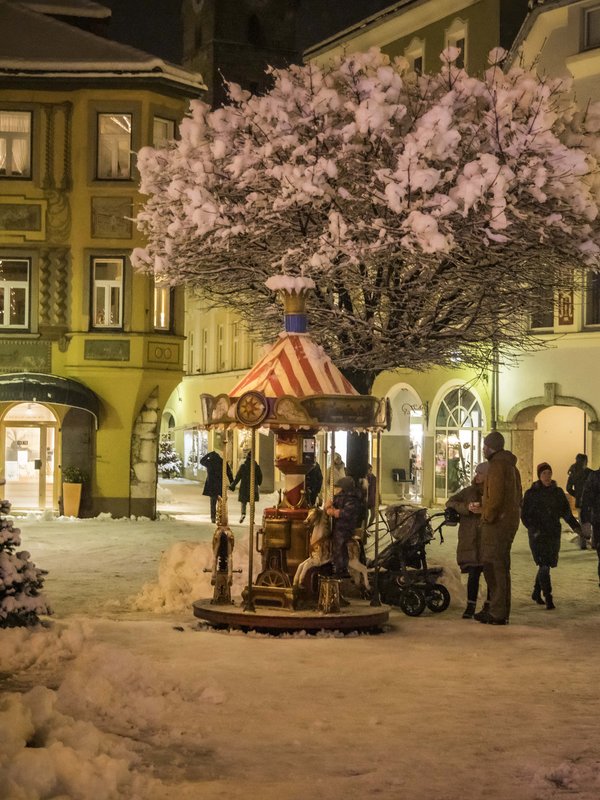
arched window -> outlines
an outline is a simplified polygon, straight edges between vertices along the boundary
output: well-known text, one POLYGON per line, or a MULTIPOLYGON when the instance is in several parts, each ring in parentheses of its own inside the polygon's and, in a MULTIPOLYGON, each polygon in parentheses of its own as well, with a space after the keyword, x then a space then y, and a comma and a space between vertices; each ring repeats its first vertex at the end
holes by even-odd
POLYGON ((436 419, 435 478, 435 491, 436 499, 443 499, 455 493, 471 482, 475 467, 482 459, 483 415, 480 404, 471 390, 459 386, 448 392, 441 402, 436 419))

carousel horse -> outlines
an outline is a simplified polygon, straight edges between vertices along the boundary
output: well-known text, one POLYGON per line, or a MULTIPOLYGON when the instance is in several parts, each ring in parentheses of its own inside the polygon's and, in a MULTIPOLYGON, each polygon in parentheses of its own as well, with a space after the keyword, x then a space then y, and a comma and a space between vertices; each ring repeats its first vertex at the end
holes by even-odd
MULTIPOLYGON (((323 508, 311 508, 304 524, 311 528, 310 547, 310 555, 306 560, 300 563, 296 571, 293 582, 295 586, 300 585, 304 579, 308 570, 312 568, 319 567, 330 561, 332 552, 331 533, 329 518, 323 508)), ((348 554, 348 568, 351 573, 354 584, 364 592, 368 593, 370 589, 367 567, 360 560, 360 540, 354 536, 347 544, 348 554)))
POLYGON ((211 583, 215 588, 213 598, 213 603, 227 603, 231 602, 231 588, 233 571, 232 554, 234 546, 234 537, 232 532, 228 527, 218 526, 214 534, 212 542, 213 560, 211 583))

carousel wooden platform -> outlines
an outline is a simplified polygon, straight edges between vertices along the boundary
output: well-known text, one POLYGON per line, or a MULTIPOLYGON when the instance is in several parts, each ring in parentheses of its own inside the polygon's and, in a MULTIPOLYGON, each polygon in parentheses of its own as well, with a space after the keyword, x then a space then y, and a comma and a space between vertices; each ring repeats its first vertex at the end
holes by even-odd
POLYGON ((214 604, 209 599, 193 602, 194 615, 214 627, 266 633, 277 633, 305 631, 309 633, 316 633, 320 631, 338 631, 344 633, 380 633, 388 622, 390 606, 371 606, 369 600, 354 600, 348 605, 333 613, 326 613, 316 610, 292 610, 259 606, 253 611, 244 611, 240 605, 224 605, 214 604))

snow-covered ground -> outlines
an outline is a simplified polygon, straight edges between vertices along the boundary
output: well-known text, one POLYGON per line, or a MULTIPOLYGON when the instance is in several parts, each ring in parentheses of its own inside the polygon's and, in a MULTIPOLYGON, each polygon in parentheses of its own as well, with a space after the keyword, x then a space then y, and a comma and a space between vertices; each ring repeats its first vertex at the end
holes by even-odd
MULTIPOLYGON (((491 627, 460 619, 465 597, 454 562, 455 529, 447 529, 445 544, 431 543, 429 560, 444 565, 453 603, 445 613, 411 618, 392 610, 389 630, 378 636, 269 636, 213 631, 197 623, 190 610, 190 600, 210 596, 209 576, 201 571, 210 564, 208 506, 195 485, 173 481, 162 494, 162 507, 175 516, 159 520, 19 520, 23 543, 37 565, 49 570, 45 591, 56 612, 48 629, 0 631, 0 796, 4 800, 131 800, 304 799, 317 795, 337 800, 368 797, 451 800, 548 800, 565 796, 590 800, 600 797, 600 745, 597 732, 600 704, 594 666, 600 659, 600 600, 594 552, 580 552, 565 534, 559 567, 553 572, 557 610, 548 611, 529 600, 534 571, 523 530, 518 534, 513 551, 513 613, 509 627, 491 627)), ((237 503, 231 504, 239 566, 245 567, 244 527, 237 525, 237 503)))

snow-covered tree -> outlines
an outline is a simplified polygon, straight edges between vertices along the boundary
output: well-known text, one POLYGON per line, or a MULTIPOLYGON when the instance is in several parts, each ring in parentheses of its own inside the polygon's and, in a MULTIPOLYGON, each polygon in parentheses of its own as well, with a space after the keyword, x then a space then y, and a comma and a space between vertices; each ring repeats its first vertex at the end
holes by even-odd
POLYGON ((585 269, 600 265, 598 146, 600 107, 579 112, 565 82, 537 76, 517 65, 503 72, 504 50, 491 51, 489 68, 480 79, 456 67, 457 48, 444 50, 439 74, 415 75, 404 58, 390 59, 377 50, 346 56, 325 67, 310 65, 272 71, 274 86, 266 95, 252 96, 233 83, 229 86, 231 105, 214 111, 198 100, 181 126, 181 139, 163 150, 143 149, 138 156, 142 191, 150 196, 136 219, 149 244, 133 253, 134 263, 165 281, 196 287, 212 303, 238 311, 256 336, 269 340, 279 325, 279 311, 263 281, 274 273, 302 274, 315 279, 317 299, 310 305, 311 331, 360 390, 369 390, 378 371, 398 367, 426 368, 432 365, 486 365, 493 345, 506 354, 534 346, 528 330, 530 314, 545 310, 554 287, 572 285, 585 269))
POLYGON ((30 554, 26 551, 15 551, 21 545, 20 530, 13 527, 13 522, 8 516, 11 504, 3 499, 0 503, 0 628, 33 626, 39 622, 39 614, 46 615, 52 613, 45 599, 41 593, 46 572, 38 568, 30 560, 30 554))
POLYGON ((158 470, 163 478, 168 478, 181 477, 183 464, 172 442, 167 436, 163 436, 159 444, 158 463, 158 470))

